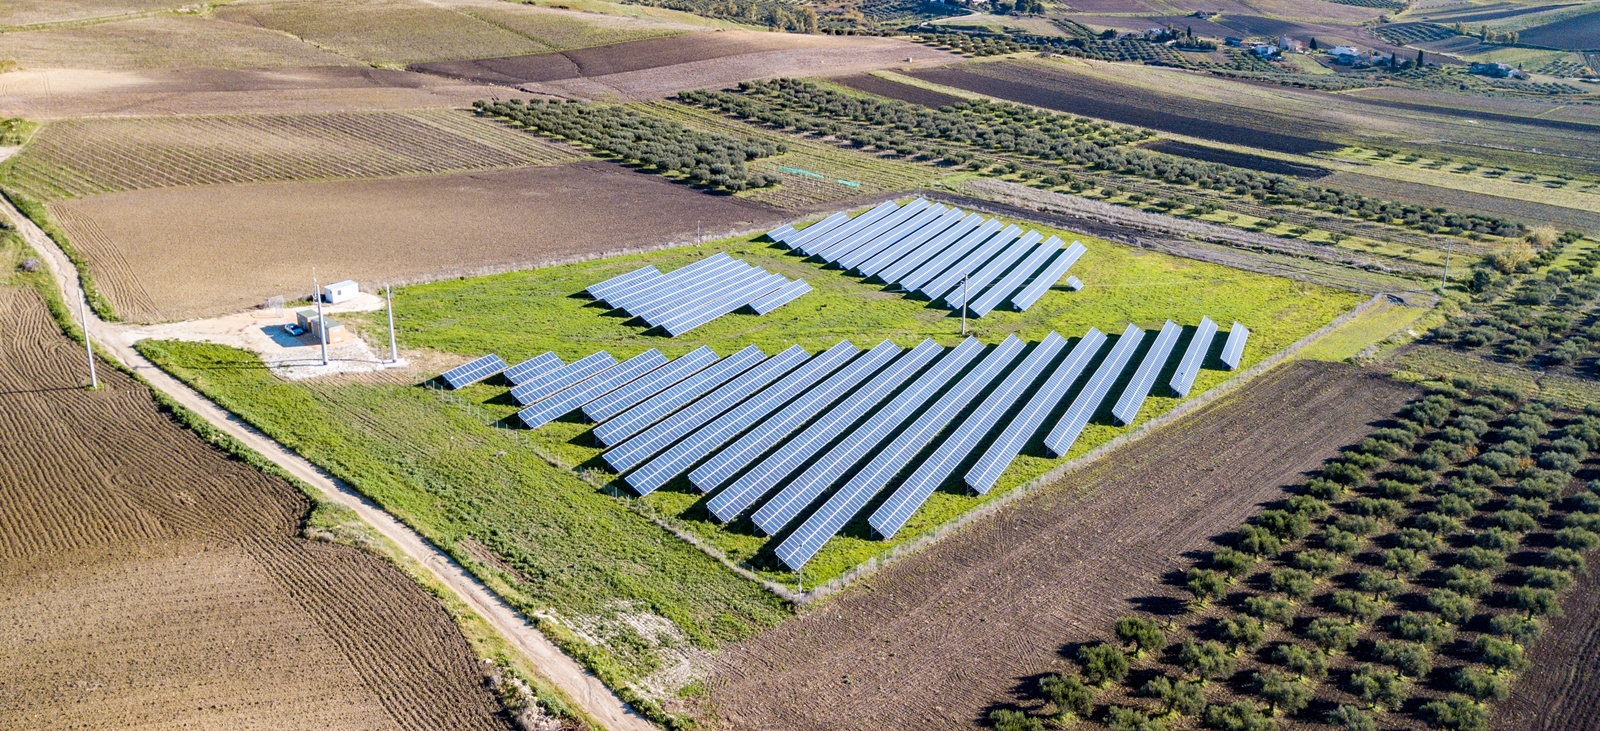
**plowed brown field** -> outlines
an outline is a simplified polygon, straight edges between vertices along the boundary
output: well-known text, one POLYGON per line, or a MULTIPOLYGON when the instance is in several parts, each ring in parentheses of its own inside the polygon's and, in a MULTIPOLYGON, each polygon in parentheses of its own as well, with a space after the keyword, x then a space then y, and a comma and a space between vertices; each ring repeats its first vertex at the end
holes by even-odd
POLYGON ((81 389, 82 348, 60 336, 38 296, 28 289, 0 288, 0 505, 0 712, 0 729, 281 729, 509 729, 498 702, 484 685, 468 644, 441 606, 406 577, 376 557, 346 546, 309 541, 298 534, 310 504, 289 484, 229 458, 159 411, 146 388, 118 372, 101 368, 102 391, 81 389))
POLYGON ((1159 613, 1182 603, 1161 576, 1179 566, 1182 554, 1205 547, 1209 538, 1234 527, 1343 445, 1354 441, 1416 393, 1407 387, 1354 366, 1301 362, 1275 369, 1232 395, 1126 448, 899 563, 833 600, 725 652, 718 662, 705 715, 735 729, 966 729, 979 727, 990 706, 1007 704, 1035 690, 1036 675, 1067 669, 1063 647, 1104 636, 1112 619, 1136 608, 1159 613))
POLYGON ((1589 574, 1580 578, 1578 587, 1562 600, 1566 616, 1550 620, 1542 638, 1532 646, 1530 654, 1532 665, 1513 685, 1510 699, 1496 707, 1494 728, 1521 731, 1559 731, 1600 728, 1600 582, 1591 569, 1589 574))
POLYGON ((354 279, 369 288, 377 283, 425 279, 536 265, 562 259, 693 239, 697 229, 710 233, 769 227, 785 215, 780 209, 728 196, 712 196, 604 161, 476 173, 390 179, 160 188, 57 201, 49 205, 74 242, 85 241, 85 254, 121 316, 135 320, 183 319, 245 309, 279 293, 298 297, 309 290, 310 265, 327 277, 354 279))

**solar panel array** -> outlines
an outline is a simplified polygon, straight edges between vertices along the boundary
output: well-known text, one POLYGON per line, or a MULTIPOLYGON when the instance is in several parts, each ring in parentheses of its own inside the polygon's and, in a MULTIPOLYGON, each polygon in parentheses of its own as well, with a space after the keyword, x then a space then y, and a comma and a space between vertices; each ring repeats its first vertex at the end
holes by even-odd
MULTIPOLYGON (((1051 455, 1065 455, 1126 375, 1128 380, 1110 412, 1119 423, 1131 422, 1182 340, 1183 328, 1168 320, 1131 374, 1128 366, 1147 340, 1141 327, 1130 324, 1107 351, 1108 337, 1093 327, 1073 346, 1055 332, 1030 347, 1014 336, 990 348, 971 338, 950 349, 927 340, 907 352, 887 341, 864 353, 846 340, 812 357, 797 345, 769 358, 753 345, 724 359, 703 347, 672 361, 653 349, 621 363, 603 351, 563 366, 551 353, 527 360, 529 373, 548 368, 513 388, 523 423, 534 428, 577 411, 597 423, 593 436, 607 448, 601 456, 633 491, 644 496, 683 476, 696 491, 711 494, 705 505, 715 519, 725 523, 746 516, 762 534, 778 537, 773 552, 786 567, 798 570, 848 524, 879 503, 864 520, 878 536, 893 537, 904 529, 935 491, 958 476, 973 493, 988 493, 1027 445, 1040 438, 1051 455), (1057 421, 1041 436, 1052 415, 1057 421)), ((1216 324, 1204 317, 1183 351, 1170 382, 1174 393, 1187 394, 1215 336, 1216 324)), ((455 370, 458 379, 505 367, 492 355, 455 370)), ((1249 331, 1237 322, 1223 353, 1236 363, 1249 331)), ((930 211, 904 213, 908 220, 930 211)))
POLYGON ((1222 361, 1227 365, 1230 370, 1237 370, 1243 355, 1243 351, 1247 340, 1250 334, 1249 330, 1239 322, 1235 321, 1232 326, 1221 356, 1222 361))
POLYGON ((665 274, 650 265, 591 286, 583 292, 609 306, 641 319, 650 326, 676 337, 718 318, 747 306, 758 315, 763 315, 809 292, 812 287, 803 280, 791 280, 720 253, 665 274))
POLYGON ((504 376, 513 386, 517 386, 549 373, 565 365, 561 359, 552 352, 546 352, 510 367, 504 371, 504 376))
POLYGON ((839 212, 801 230, 787 224, 768 233, 769 238, 801 254, 834 264, 846 271, 957 310, 964 307, 974 316, 983 317, 1008 301, 1016 312, 1028 309, 1065 275, 1087 249, 1077 242, 1063 250, 1061 240, 973 214, 918 198, 901 206, 889 201, 853 218, 839 212))
POLYGON ((505 370, 507 366, 497 354, 490 354, 443 373, 440 377, 451 389, 459 389, 505 370))

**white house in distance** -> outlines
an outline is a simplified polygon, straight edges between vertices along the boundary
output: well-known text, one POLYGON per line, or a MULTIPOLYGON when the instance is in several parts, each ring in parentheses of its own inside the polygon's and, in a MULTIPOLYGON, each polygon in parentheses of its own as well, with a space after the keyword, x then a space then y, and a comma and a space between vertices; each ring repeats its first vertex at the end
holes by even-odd
POLYGON ((322 295, 324 303, 331 304, 336 304, 351 300, 359 293, 358 284, 353 280, 346 280, 333 283, 324 286, 322 295))

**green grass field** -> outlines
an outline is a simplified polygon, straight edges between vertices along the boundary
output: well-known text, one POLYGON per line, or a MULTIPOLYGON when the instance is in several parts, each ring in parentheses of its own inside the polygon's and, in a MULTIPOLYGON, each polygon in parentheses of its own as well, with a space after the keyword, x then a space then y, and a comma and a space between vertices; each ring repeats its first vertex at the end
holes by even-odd
MULTIPOLYGON (((516 410, 504 385, 481 384, 456 392, 459 402, 413 384, 350 379, 289 383, 270 374, 253 354, 221 346, 147 341, 140 346, 147 355, 225 406, 351 484, 455 554, 526 612, 554 617, 599 643, 586 659, 611 669, 610 684, 628 685, 669 670, 683 647, 708 649, 785 618, 787 605, 651 521, 688 533, 765 578, 793 585, 794 575, 773 569, 769 540, 755 536, 744 518, 725 528, 709 521, 701 498, 682 479, 641 500, 613 485, 585 425, 572 417, 529 433, 494 426, 516 410), (642 637, 628 617, 642 612, 668 619, 676 630, 657 637, 642 637), (482 556, 485 547, 503 560, 503 567, 482 556)), ((512 363, 550 349, 569 361, 603 349, 622 359, 655 347, 672 357, 706 344, 724 356, 754 343, 770 354, 796 343, 814 352, 847 338, 864 349, 886 339, 908 347, 928 337, 950 346, 959 341, 959 321, 948 312, 805 262, 751 236, 711 244, 506 274, 412 286, 395 292, 402 345, 472 357, 493 351, 512 363), (814 284, 815 291, 765 317, 731 314, 675 340, 644 333, 644 327, 575 295, 588 285, 649 263, 668 271, 718 251, 814 284)), ((1082 292, 1053 291, 1027 313, 999 313, 970 323, 981 340, 995 344, 1012 332, 1031 342, 1054 330, 1074 340, 1092 326, 1115 335, 1130 321, 1153 330, 1168 318, 1189 326, 1207 314, 1225 328, 1238 319, 1254 330, 1244 365, 1260 361, 1356 305, 1360 295, 1254 274, 1040 228, 1090 247, 1073 272, 1089 284, 1082 292)), ((852 524, 806 567, 806 585, 815 586, 1050 471, 1064 460, 1046 458, 1038 444, 1030 445, 986 498, 973 498, 949 484, 937 492, 893 541, 871 540, 861 525, 852 524)), ((1069 459, 1126 431, 1097 422, 1086 430, 1069 459)), ((1139 417, 1140 423, 1172 409, 1179 400, 1152 396, 1139 417)), ((1196 396, 1232 376, 1226 371, 1205 370, 1196 382, 1196 396)), ((381 316, 347 316, 353 326, 376 332, 381 316)))

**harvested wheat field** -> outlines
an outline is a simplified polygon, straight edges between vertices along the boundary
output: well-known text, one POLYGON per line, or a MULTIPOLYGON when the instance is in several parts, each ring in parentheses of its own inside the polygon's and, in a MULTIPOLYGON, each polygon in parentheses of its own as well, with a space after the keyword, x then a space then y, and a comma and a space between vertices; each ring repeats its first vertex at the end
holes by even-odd
POLYGON ((299 534, 311 504, 292 485, 224 455, 157 409, 147 389, 119 372, 101 367, 101 391, 83 390, 82 347, 62 337, 32 289, 0 286, 0 438, 0 605, 0 729, 304 729, 363 730, 510 729, 497 700, 485 686, 467 641, 433 598, 381 559, 345 545, 310 541, 299 534))
POLYGON ((1414 390, 1352 365, 1299 362, 1272 370, 1234 394, 1070 476, 886 569, 832 600, 724 653, 717 663, 705 716, 731 729, 979 729, 991 705, 1029 694, 1039 674, 1067 670, 1064 646, 1103 637, 1114 618, 1136 608, 1160 614, 1182 606, 1178 591, 1161 580, 1188 552, 1204 548, 1211 537, 1234 527, 1293 483, 1413 396, 1414 390))
POLYGON ((460 109, 500 92, 498 88, 405 71, 343 66, 270 69, 203 69, 144 70, 26 69, 0 75, 0 116, 19 116, 41 121, 79 117, 250 114, 299 114, 391 110, 460 109))
POLYGON ((368 287, 381 282, 413 281, 539 265, 548 262, 694 239, 697 229, 712 234, 770 227, 786 215, 779 209, 733 197, 711 195, 609 163, 599 162, 393 179, 160 188, 55 201, 50 206, 123 317, 136 320, 184 319, 246 309, 278 293, 299 296, 309 291, 312 265, 325 280, 352 278, 368 287))
POLYGON ((886 68, 920 68, 960 62, 961 56, 896 39, 860 36, 824 36, 736 31, 686 34, 569 51, 522 56, 417 64, 411 69, 474 82, 516 86, 526 91, 593 99, 630 100, 658 99, 684 89, 723 88, 744 80, 789 76, 833 76, 859 74, 886 68))
POLYGON ((43 127, 13 165, 7 182, 29 196, 42 200, 148 188, 211 184, 421 175, 569 162, 589 158, 586 153, 460 110, 431 110, 402 113, 194 116, 60 121, 43 127))

